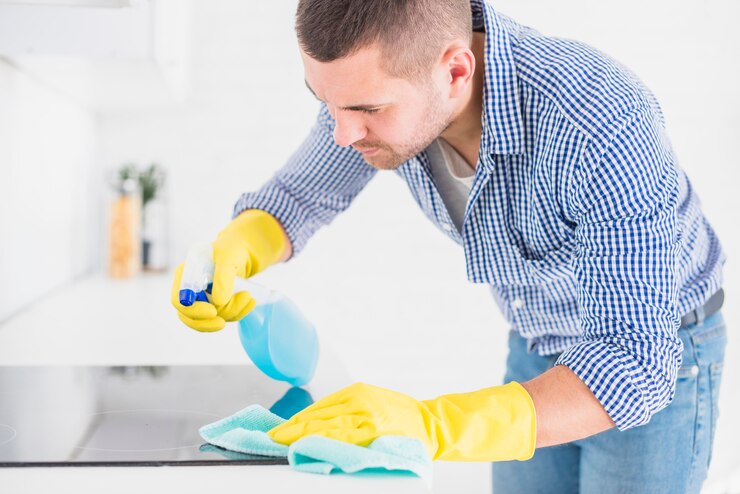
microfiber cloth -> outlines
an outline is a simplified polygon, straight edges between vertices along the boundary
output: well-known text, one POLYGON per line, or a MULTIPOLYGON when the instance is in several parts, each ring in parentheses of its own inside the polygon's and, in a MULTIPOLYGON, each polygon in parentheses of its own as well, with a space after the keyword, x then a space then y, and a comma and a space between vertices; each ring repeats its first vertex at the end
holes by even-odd
POLYGON ((429 482, 431 474, 431 461, 423 443, 417 439, 401 436, 381 436, 366 447, 359 446, 316 435, 304 437, 287 447, 274 441, 265 433, 278 425, 282 424, 285 420, 258 405, 252 405, 228 417, 199 428, 200 436, 207 442, 225 449, 242 453, 276 457, 287 457, 292 468, 301 472, 328 474, 335 472, 354 473, 362 471, 383 471, 410 472, 429 482))

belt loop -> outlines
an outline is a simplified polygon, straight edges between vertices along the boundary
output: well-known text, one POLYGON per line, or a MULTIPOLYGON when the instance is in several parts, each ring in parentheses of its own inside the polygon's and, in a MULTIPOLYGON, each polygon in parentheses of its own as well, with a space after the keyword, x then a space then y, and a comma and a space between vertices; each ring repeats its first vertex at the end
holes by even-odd
POLYGON ((705 319, 705 311, 704 306, 700 306, 702 307, 698 307, 695 311, 696 317, 696 325, 699 325, 703 323, 705 319))

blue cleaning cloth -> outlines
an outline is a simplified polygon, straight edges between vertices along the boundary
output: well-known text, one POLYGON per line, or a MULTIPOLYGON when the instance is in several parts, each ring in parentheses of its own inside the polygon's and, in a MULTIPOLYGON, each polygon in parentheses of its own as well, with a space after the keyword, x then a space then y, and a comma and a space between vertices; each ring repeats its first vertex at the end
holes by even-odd
POLYGON ((422 442, 416 439, 402 436, 381 436, 366 447, 362 447, 315 435, 302 438, 288 446, 276 443, 265 433, 286 420, 257 405, 252 405, 228 417, 204 426, 199 429, 200 436, 207 442, 228 450, 242 453, 278 457, 287 457, 292 468, 301 472, 328 474, 335 472, 353 473, 367 470, 382 471, 410 472, 428 481, 431 475, 431 460, 422 442))

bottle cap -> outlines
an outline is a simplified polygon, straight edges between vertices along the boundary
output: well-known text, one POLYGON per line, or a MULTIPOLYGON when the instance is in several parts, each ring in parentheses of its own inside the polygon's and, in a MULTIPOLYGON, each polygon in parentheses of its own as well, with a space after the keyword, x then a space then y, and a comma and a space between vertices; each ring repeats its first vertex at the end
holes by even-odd
POLYGON ((179 300, 181 305, 186 306, 192 306, 196 299, 196 294, 193 290, 189 289, 183 289, 179 291, 179 300))

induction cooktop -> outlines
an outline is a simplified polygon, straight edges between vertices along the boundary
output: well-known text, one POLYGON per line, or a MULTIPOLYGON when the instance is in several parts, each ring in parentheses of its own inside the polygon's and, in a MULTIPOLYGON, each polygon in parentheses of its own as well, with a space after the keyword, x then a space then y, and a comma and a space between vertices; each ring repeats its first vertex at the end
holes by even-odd
POLYGON ((251 404, 259 404, 286 419, 313 402, 309 389, 293 387, 265 376, 253 365, 239 366, 113 366, 109 367, 61 366, 0 367, 0 467, 45 466, 117 466, 287 464, 285 459, 236 453, 205 443, 197 432, 201 426, 232 414, 251 404))

